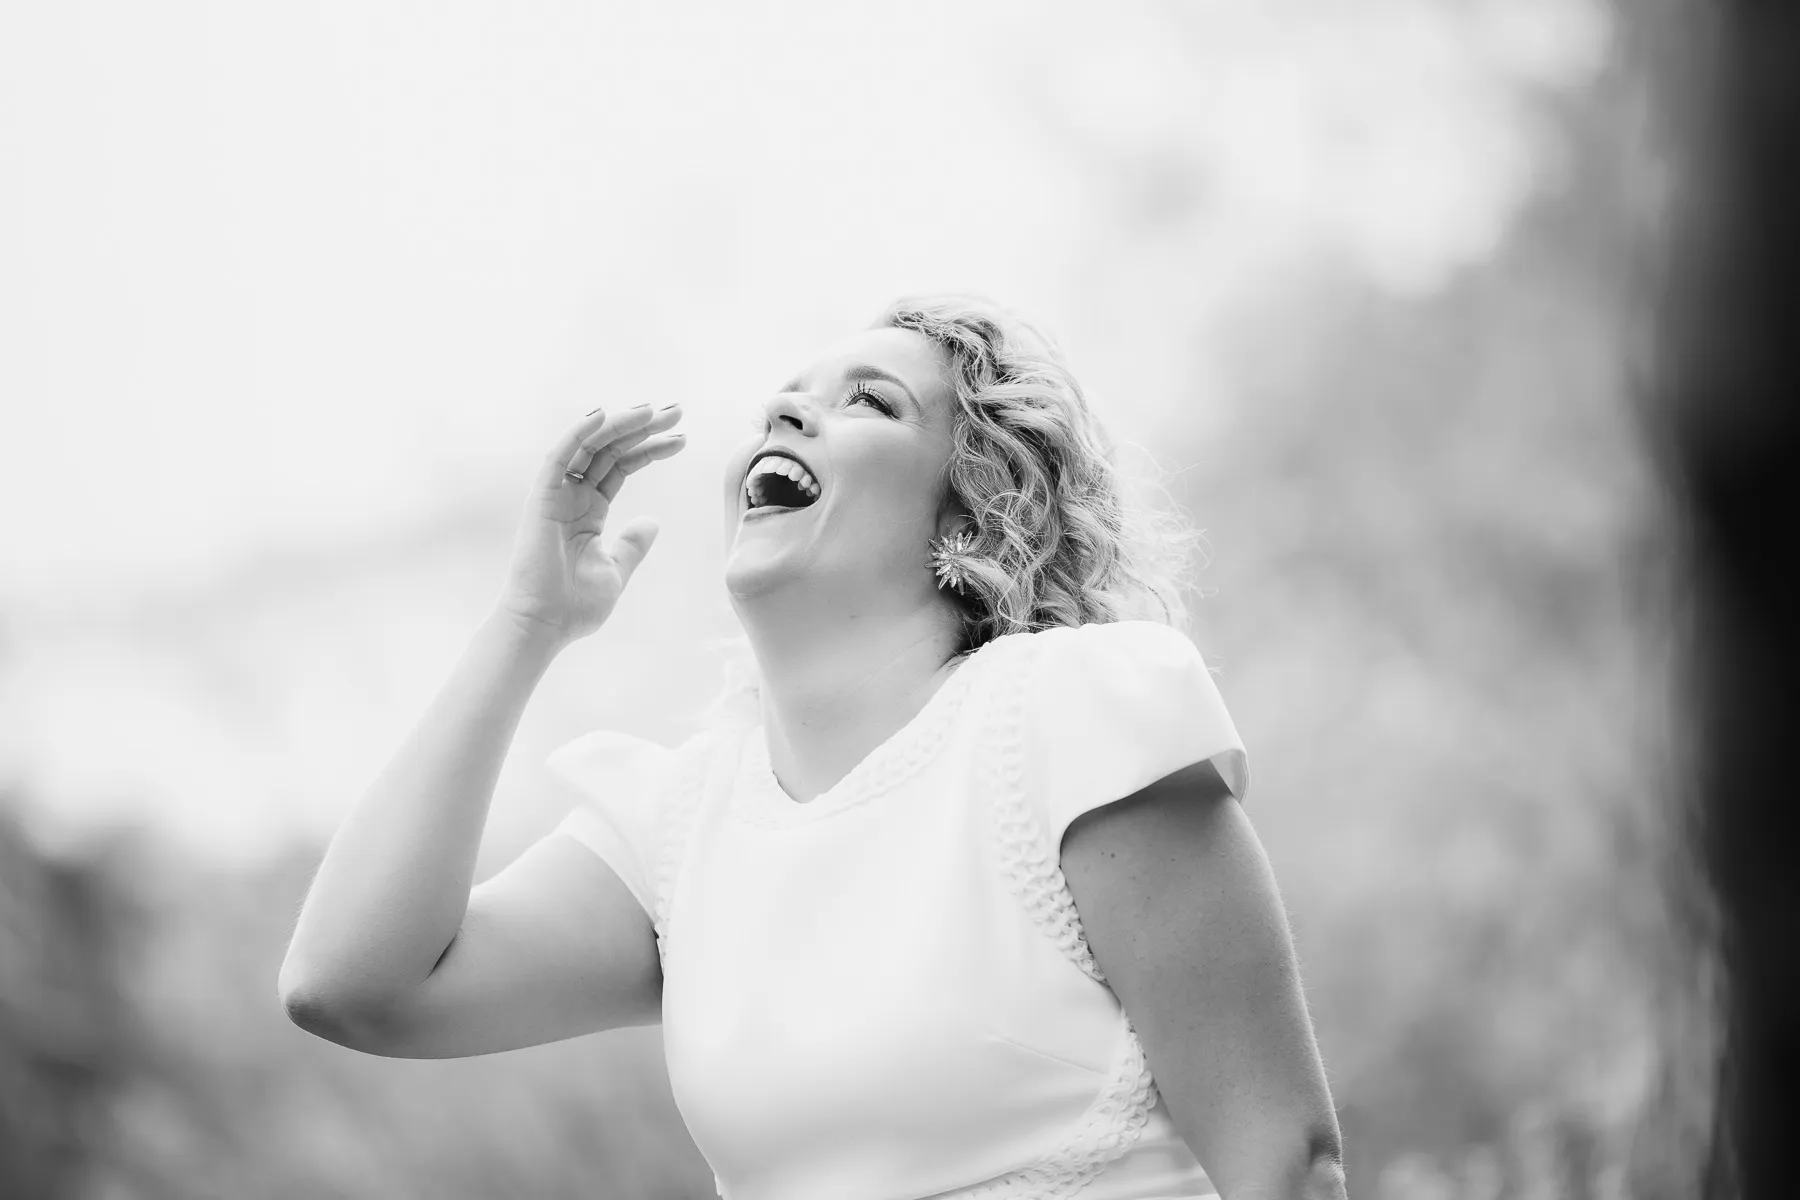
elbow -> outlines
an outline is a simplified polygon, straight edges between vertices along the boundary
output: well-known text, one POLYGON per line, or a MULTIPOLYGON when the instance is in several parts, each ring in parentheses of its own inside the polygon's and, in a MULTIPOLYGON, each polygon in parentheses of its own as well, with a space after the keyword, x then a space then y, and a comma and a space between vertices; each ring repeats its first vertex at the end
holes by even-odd
POLYGON ((284 965, 278 984, 280 1002, 290 1021, 304 1031, 322 1039, 347 1048, 372 1053, 379 1053, 380 1037, 385 1021, 384 1006, 365 998, 354 997, 319 981, 302 976, 284 965))
POLYGON ((1341 1140, 1334 1123, 1302 1133, 1298 1127, 1267 1138, 1260 1152, 1254 1152, 1221 1182, 1220 1195, 1227 1199, 1250 1198, 1265 1200, 1347 1200, 1347 1181, 1342 1162, 1341 1140))
POLYGON ((281 998, 281 1006, 292 1022, 308 1033, 318 1033, 330 1025, 335 1010, 322 990, 309 982, 293 978, 284 965, 277 989, 281 998))
POLYGON ((304 989, 291 989, 284 987, 280 994, 281 1003, 290 1021, 306 1032, 335 1041, 332 1032, 335 1026, 334 1009, 320 994, 304 989))
POLYGON ((342 1017, 344 1005, 332 997, 329 990, 314 980, 301 976, 284 963, 278 982, 278 992, 281 1005, 292 1023, 307 1032, 332 1041, 340 1041, 340 1033, 345 1023, 342 1017))

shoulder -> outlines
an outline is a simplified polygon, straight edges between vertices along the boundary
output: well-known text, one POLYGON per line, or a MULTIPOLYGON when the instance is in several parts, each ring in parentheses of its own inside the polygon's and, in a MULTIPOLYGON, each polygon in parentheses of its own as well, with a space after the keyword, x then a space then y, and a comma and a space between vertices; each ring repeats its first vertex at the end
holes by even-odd
POLYGON ((551 773, 585 792, 592 791, 598 782, 629 779, 641 785, 661 785, 673 782, 684 770, 702 765, 728 751, 738 732, 732 727, 711 724, 689 735, 673 748, 647 738, 610 729, 592 730, 557 746, 542 760, 551 773))
MULTIPOLYGON (((542 760, 547 773, 566 789, 578 811, 607 820, 641 848, 656 840, 671 815, 695 789, 692 784, 707 777, 731 743, 730 731, 708 727, 688 737, 673 748, 647 738, 608 729, 590 731, 561 744, 542 760)), ((573 819, 578 824, 590 818, 577 815, 573 819)))
POLYGON ((578 785, 586 784, 596 775, 624 773, 654 772, 665 767, 675 759, 677 752, 649 739, 609 729, 598 729, 578 736, 560 745, 545 758, 545 765, 556 775, 578 785))
POLYGON ((1127 620, 1043 629, 1027 635, 1039 662, 1079 669, 1104 669, 1108 667, 1150 667, 1199 663, 1199 650, 1188 636, 1172 626, 1148 620, 1127 620))
POLYGON ((673 748, 639 736, 606 729, 588 732, 560 745, 543 759, 547 773, 568 788, 571 807, 555 831, 573 836, 609 863, 655 921, 666 910, 665 877, 671 850, 685 844, 702 781, 730 741, 728 731, 708 727, 689 737, 673 748))
POLYGON ((1149 621, 1133 620, 1051 628, 1030 634, 1027 661, 1028 692, 1039 706, 1075 704, 1081 710, 1098 704, 1140 707, 1191 700, 1212 690, 1211 675, 1193 641, 1174 627, 1149 621))
POLYGON ((1009 706, 1016 715, 1010 739, 1020 757, 1026 793, 1041 807, 1053 844, 1079 814, 1120 799, 1193 765, 1210 760, 1235 796, 1244 798, 1249 784, 1248 758, 1234 722, 1196 644, 1178 628, 1136 620, 1047 629, 1024 636, 1027 647, 1009 706))

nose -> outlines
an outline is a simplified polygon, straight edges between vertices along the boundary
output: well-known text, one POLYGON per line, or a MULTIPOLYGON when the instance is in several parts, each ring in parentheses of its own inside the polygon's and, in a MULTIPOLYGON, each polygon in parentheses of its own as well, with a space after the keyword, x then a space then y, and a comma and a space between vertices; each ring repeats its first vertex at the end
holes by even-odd
POLYGON ((765 411, 772 429, 784 425, 808 436, 813 436, 817 429, 817 418, 811 400, 803 393, 784 391, 773 394, 765 404, 765 411))

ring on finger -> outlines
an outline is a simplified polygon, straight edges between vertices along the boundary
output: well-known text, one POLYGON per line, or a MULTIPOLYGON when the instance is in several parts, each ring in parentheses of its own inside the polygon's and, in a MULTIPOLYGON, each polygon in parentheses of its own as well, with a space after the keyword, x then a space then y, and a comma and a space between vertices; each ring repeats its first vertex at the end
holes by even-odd
POLYGON ((564 470, 564 477, 569 481, 575 483, 579 483, 584 481, 586 477, 585 473, 567 469, 564 470))

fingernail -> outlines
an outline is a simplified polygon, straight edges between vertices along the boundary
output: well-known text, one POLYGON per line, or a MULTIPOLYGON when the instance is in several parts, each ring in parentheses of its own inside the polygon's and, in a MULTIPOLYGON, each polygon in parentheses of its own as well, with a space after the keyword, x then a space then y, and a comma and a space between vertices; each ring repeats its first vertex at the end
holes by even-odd
POLYGON ((648 409, 651 407, 647 402, 633 407, 630 411, 635 412, 640 412, 648 409))
POLYGON ((593 415, 602 411, 602 407, 597 407, 594 409, 589 411, 586 415, 593 415))
POLYGON ((679 407, 679 402, 677 402, 662 406, 658 409, 659 412, 671 410, 679 407))

